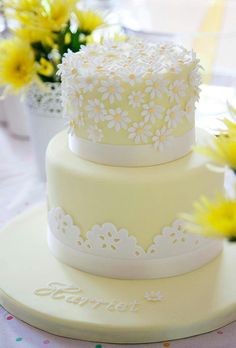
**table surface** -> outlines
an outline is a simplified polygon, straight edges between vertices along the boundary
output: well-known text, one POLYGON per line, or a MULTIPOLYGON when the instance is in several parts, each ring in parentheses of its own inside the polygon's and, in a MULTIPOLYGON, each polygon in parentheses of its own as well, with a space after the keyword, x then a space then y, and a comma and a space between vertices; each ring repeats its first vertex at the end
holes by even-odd
MULTIPOLYGON (((45 184, 38 180, 31 145, 29 140, 23 140, 12 136, 7 128, 0 126, 0 168, 0 228, 8 222, 15 216, 36 203, 45 201, 45 184)), ((89 347, 100 348, 113 346, 108 344, 94 343, 85 342, 58 337, 39 330, 13 317, 0 306, 0 348, 31 347, 45 347, 62 348, 89 347)), ((235 322, 223 328, 210 333, 186 339, 179 340, 146 345, 140 346, 147 347, 196 348, 202 347, 217 348, 235 348, 236 344, 236 322, 235 322)), ((216 113, 219 117, 226 114, 226 107, 225 100, 232 95, 232 89, 226 89, 224 90, 217 88, 203 90, 201 99, 202 101, 198 108, 200 116, 198 112, 197 123, 202 126, 214 128, 216 113)))

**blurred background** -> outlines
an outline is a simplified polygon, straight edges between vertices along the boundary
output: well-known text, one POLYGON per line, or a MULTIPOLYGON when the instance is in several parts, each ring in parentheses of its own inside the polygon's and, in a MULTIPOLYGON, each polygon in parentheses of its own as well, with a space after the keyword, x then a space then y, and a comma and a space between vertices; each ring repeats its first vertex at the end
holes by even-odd
MULTIPOLYGON (((197 106, 196 124, 215 133, 220 125, 218 120, 229 114, 236 104, 236 0, 86 0, 78 2, 78 8, 95 11, 103 18, 103 25, 97 27, 94 36, 110 36, 116 33, 139 37, 145 40, 154 42, 165 41, 173 41, 196 51, 204 69, 201 99, 197 106)), ((24 206, 44 198, 45 192, 45 173, 44 162, 47 143, 54 134, 65 127, 65 122, 62 117, 60 102, 60 93, 54 83, 48 92, 36 91, 32 88, 27 92, 26 96, 8 94, 0 103, 0 146, 2 150, 0 156, 0 182, 2 214, 4 218, 21 210, 24 206), (13 200, 13 193, 17 192, 17 198, 13 200), (37 104, 40 99, 41 104, 37 104)), ((18 25, 15 18, 7 18, 3 4, 0 11, 0 39, 10 37, 10 30, 18 25)), ((8 7, 12 2, 8 1, 8 7)), ((16 0, 12 3, 17 4, 16 0)))

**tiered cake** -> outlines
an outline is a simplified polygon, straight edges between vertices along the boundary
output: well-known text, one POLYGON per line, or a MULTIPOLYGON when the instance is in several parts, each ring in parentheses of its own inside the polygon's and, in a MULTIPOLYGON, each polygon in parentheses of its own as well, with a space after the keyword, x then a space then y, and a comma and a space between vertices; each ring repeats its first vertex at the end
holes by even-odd
MULTIPOLYGON (((102 45, 93 45, 85 47, 78 53, 68 52, 60 68, 62 79, 62 93, 65 115, 68 120, 69 136, 64 132, 55 137, 49 145, 47 154, 48 198, 49 217, 48 240, 50 250, 59 260, 80 270, 107 277, 133 279, 143 279, 165 277, 186 273, 202 266, 219 254, 222 248, 222 242, 214 240, 209 240, 187 232, 178 214, 190 210, 193 202, 203 193, 209 196, 223 188, 223 175, 207 170, 204 158, 190 150, 195 141, 194 111, 196 102, 199 96, 200 70, 199 62, 194 53, 174 44, 155 44, 133 41, 122 43, 106 42, 102 45)), ((203 132, 196 131, 197 142, 209 136, 203 132)))

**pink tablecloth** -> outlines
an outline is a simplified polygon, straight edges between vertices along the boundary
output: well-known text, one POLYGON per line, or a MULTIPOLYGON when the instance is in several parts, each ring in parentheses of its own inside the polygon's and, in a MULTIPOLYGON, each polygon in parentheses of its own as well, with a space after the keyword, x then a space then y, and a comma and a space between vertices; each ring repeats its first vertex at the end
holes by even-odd
MULTIPOLYGON (((45 200, 45 185, 39 182, 36 175, 29 141, 21 140, 10 137, 6 129, 0 127, 0 224, 1 227, 13 217, 34 203, 45 200)), ((59 348, 68 348, 89 347, 94 348, 109 347, 113 346, 108 344, 92 343, 68 339, 55 336, 34 328, 13 317, 0 306, 0 348, 34 348, 38 347, 59 348)), ((141 345, 141 347, 154 347, 158 348, 162 347, 181 348, 236 348, 236 322, 216 331, 196 337, 175 341, 146 345, 141 345)))

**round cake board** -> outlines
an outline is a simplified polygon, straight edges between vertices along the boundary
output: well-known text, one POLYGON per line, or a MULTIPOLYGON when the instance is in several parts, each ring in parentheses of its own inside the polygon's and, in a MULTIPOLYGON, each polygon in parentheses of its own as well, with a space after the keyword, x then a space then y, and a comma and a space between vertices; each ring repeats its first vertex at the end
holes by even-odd
POLYGON ((103 278, 82 272, 60 263, 48 250, 46 238, 47 230, 47 214, 45 205, 40 205, 19 216, 0 232, 0 302, 5 309, 18 318, 36 327, 57 335, 91 341, 117 343, 143 343, 169 340, 191 336, 211 331, 236 320, 236 281, 235 276, 236 254, 236 246, 226 243, 223 253, 207 265, 193 272, 180 276, 162 279, 150 280, 122 280, 103 278))

